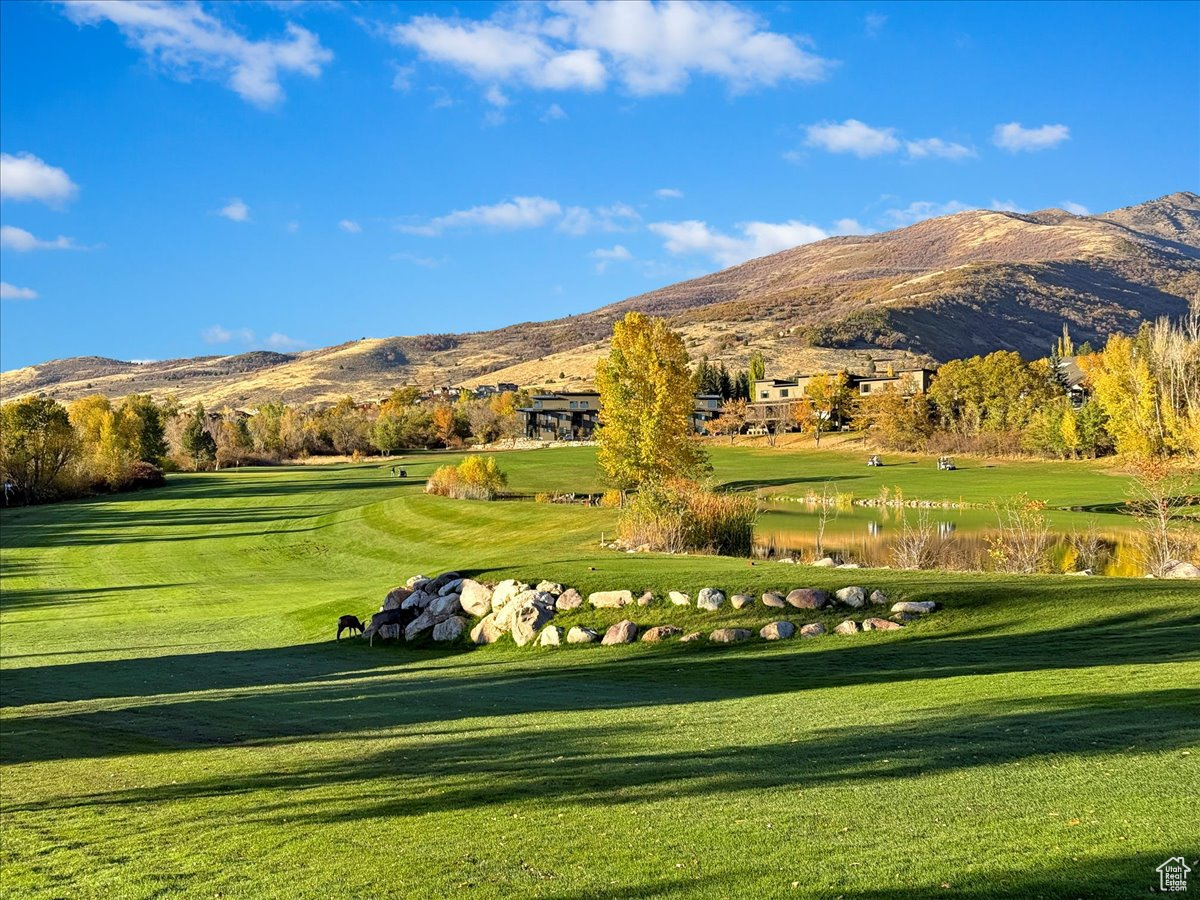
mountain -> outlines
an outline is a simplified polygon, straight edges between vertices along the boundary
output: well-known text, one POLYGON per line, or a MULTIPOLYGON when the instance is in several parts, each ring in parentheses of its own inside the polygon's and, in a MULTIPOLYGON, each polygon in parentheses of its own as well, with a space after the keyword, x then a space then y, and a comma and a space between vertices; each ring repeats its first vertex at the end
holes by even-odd
POLYGON ((240 406, 281 398, 290 402, 329 401, 347 394, 363 399, 384 397, 397 384, 478 384, 504 381, 563 390, 590 381, 614 321, 631 309, 664 316, 686 337, 690 352, 740 369, 754 349, 764 352, 770 375, 839 368, 864 370, 871 360, 938 361, 1001 349, 1014 349, 1031 358, 1046 355, 1065 322, 1077 342, 1101 343, 1109 333, 1134 331, 1142 321, 1182 314, 1200 293, 1200 196, 1183 191, 1101 215, 1075 215, 1056 208, 1028 214, 978 210, 931 219, 887 233, 825 239, 634 297, 589 313, 484 332, 367 339, 295 354, 263 352, 141 363, 93 357, 60 360, 2 373, 0 385, 5 399, 39 391, 64 400, 95 392, 118 396, 137 391, 240 406))

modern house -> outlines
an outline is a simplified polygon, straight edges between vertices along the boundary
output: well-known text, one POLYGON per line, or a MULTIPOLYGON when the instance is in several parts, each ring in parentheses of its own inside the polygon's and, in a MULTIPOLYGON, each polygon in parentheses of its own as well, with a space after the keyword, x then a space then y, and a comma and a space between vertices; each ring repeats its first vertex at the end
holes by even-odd
MULTIPOLYGON (((752 383, 750 407, 750 418, 757 423, 759 428, 772 428, 782 420, 795 421, 788 413, 788 406, 804 398, 806 388, 816 375, 807 374, 788 379, 757 379, 752 383)), ((866 375, 847 374, 847 386, 857 400, 880 393, 890 388, 907 395, 925 393, 928 389, 936 371, 924 368, 917 368, 866 375)))
MULTIPOLYGON (((538 440, 591 440, 597 425, 601 407, 599 392, 560 392, 535 394, 531 399, 531 406, 517 410, 524 419, 526 436, 538 440)), ((708 424, 719 415, 723 400, 718 394, 698 394, 695 398, 691 420, 697 433, 706 433, 708 424)))
POLYGON ((1086 376, 1079 365, 1077 357, 1063 357, 1058 362, 1058 369, 1059 377, 1071 401, 1073 408, 1079 409, 1090 396, 1090 390, 1087 384, 1086 376))

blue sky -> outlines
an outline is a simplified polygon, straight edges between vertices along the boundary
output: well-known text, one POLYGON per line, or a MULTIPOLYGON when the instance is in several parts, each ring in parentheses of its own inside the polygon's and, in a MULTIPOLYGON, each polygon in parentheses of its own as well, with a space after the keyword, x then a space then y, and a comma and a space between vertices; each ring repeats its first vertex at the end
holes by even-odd
POLYGON ((826 235, 885 230, 972 206, 1098 212, 1200 185, 1200 3, 529 4, 239 3, 0 3, 0 224, 0 364, 6 369, 59 357, 91 354, 138 360, 321 346, 369 336, 474 330, 574 313, 826 235))

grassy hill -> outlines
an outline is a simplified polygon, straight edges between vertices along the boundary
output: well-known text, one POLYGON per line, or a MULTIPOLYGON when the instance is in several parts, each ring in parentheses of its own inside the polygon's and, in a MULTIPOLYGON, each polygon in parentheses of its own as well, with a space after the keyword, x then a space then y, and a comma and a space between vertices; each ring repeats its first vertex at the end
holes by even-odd
POLYGON ((590 381, 615 319, 632 308, 665 316, 686 336, 691 351, 742 368, 753 349, 763 350, 776 374, 839 368, 863 370, 872 358, 909 362, 939 360, 1011 348, 1031 357, 1045 355, 1066 322, 1078 341, 1101 342, 1109 332, 1135 330, 1142 321, 1185 312, 1190 298, 1200 296, 1200 197, 1186 191, 1098 216, 1076 216, 1058 209, 1029 214, 976 210, 938 218, 884 234, 830 238, 637 296, 589 313, 543 323, 524 323, 489 332, 367 339, 295 354, 261 352, 140 364, 92 357, 54 361, 0 375, 5 399, 40 391, 65 400, 96 391, 116 396, 139 391, 213 403, 247 405, 279 398, 289 401, 330 401, 347 394, 362 398, 382 398, 397 384, 470 384, 512 381, 526 386, 571 387, 590 381))
MULTIPOLYGON (((4 589, 0 599, 0 878, 5 896, 303 898, 339 896, 506 897, 1109 897, 1148 893, 1157 883, 1154 866, 1195 844, 1195 804, 1187 787, 1200 781, 1200 618, 1194 585, 1129 579, 991 576, 873 570, 842 572, 720 558, 629 555, 596 549, 614 511, 516 502, 463 503, 421 494, 419 480, 448 454, 414 454, 406 484, 376 465, 235 471, 176 476, 155 492, 0 512, 4 589), (454 568, 486 579, 550 577, 588 590, 606 587, 750 590, 859 583, 908 599, 937 599, 946 609, 901 631, 731 646, 649 645, 440 651, 332 640, 337 615, 376 609, 385 591, 411 574, 454 568)), ((1080 464, 1014 463, 980 471, 979 493, 1029 487, 1053 504, 1119 502, 1124 480, 1080 464)), ((714 455, 719 480, 740 485, 802 483, 831 474, 844 459, 720 448, 714 455)), ((516 490, 589 490, 596 475, 589 449, 505 454, 516 490)), ((704 614, 656 603, 630 614, 639 624, 758 627, 772 617, 762 608, 704 614)), ((564 614, 556 624, 606 625, 627 611, 564 614)), ((906 477, 906 495, 936 492, 930 465, 906 477)))

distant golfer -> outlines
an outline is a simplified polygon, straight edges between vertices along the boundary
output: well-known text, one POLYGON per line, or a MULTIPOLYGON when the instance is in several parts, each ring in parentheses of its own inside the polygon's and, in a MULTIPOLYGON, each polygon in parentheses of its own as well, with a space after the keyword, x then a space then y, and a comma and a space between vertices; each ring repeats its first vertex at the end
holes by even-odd
POLYGON ((11 498, 15 495, 15 484, 10 480, 6 479, 3 484, 4 505, 8 506, 11 498))

